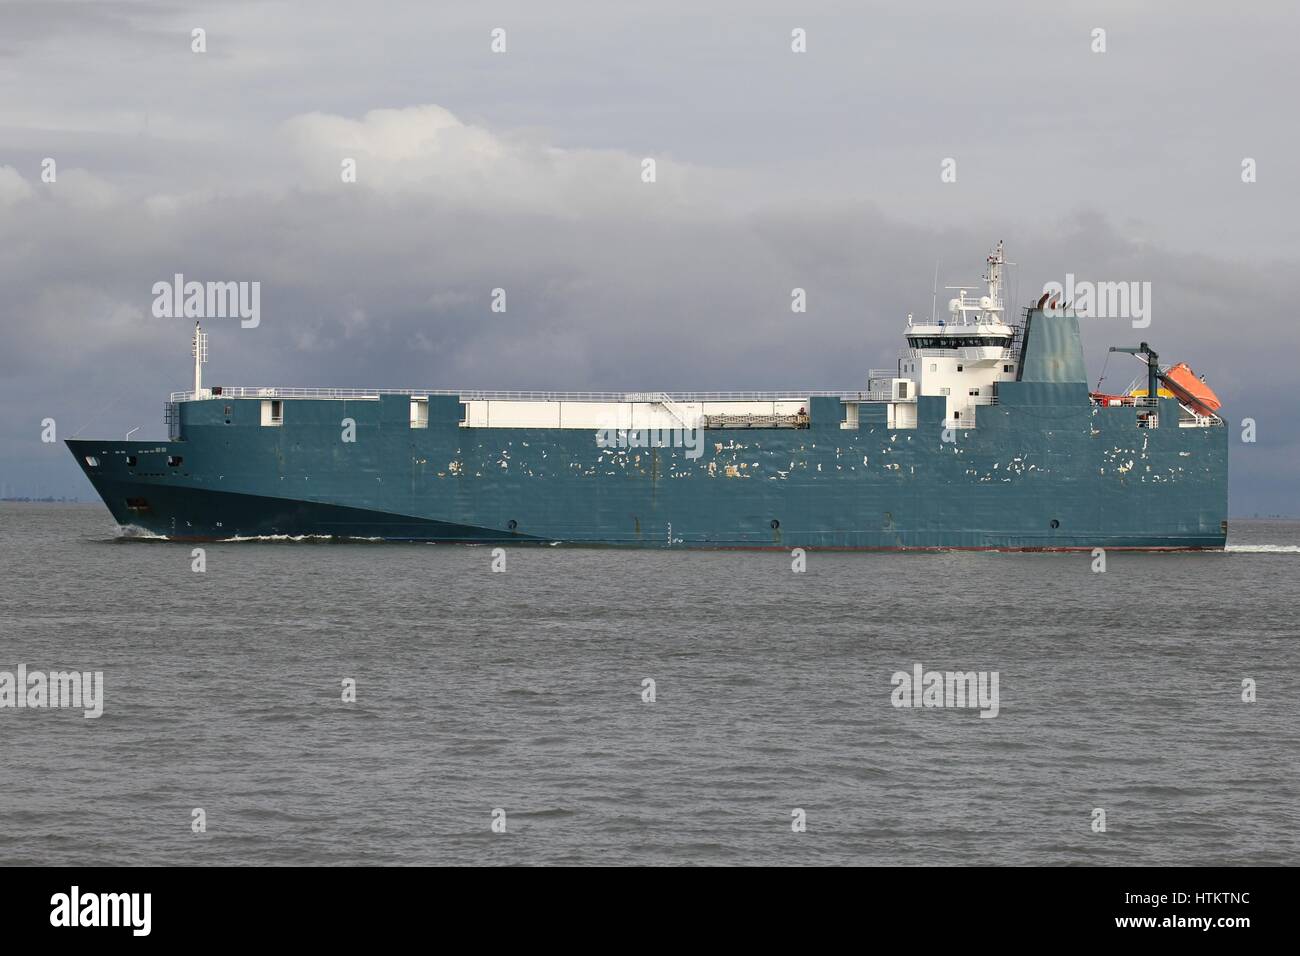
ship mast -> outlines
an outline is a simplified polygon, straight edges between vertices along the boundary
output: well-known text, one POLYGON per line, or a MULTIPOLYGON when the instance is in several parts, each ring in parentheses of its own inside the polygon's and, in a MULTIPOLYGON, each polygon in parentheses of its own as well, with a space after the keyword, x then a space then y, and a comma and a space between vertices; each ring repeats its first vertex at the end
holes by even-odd
POLYGON ((999 242, 987 259, 988 266, 983 278, 987 285, 986 293, 977 300, 965 297, 971 287, 961 286, 946 287, 959 292, 959 296, 949 301, 949 312, 964 325, 970 325, 973 317, 975 324, 1005 325, 1002 315, 1004 308, 1002 294, 1004 265, 1012 265, 1005 258, 1003 241, 999 242))
POLYGON ((1003 267, 1006 263, 1003 240, 999 241, 993 252, 987 256, 988 268, 983 277, 987 284, 987 303, 981 302, 985 312, 992 312, 1001 313, 1003 309, 1002 291, 1003 275, 1003 267))
POLYGON ((207 361, 207 334, 202 331, 200 324, 196 321, 192 342, 192 354, 194 358, 194 389, 193 396, 195 400, 202 398, 202 364, 207 361))

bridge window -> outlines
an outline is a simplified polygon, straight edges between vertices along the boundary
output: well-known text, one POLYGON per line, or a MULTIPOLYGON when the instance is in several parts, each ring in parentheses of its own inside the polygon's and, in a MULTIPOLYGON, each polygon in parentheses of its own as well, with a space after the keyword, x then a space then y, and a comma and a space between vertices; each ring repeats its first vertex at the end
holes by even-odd
POLYGON ((980 388, 970 388, 967 393, 971 396, 980 396, 980 388))
POLYGON ((928 336, 913 335, 906 338, 910 348, 921 348, 950 349, 975 347, 1006 348, 1010 346, 1011 338, 1004 336, 974 336, 950 335, 928 336))

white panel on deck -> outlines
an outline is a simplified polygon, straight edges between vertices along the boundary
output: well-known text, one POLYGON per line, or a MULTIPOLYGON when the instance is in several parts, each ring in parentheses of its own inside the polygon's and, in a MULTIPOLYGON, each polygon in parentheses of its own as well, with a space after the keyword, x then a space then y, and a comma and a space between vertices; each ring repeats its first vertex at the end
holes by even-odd
POLYGON ((702 403, 703 414, 710 415, 795 415, 802 409, 806 412, 808 403, 804 400, 788 400, 784 401, 714 401, 702 403))
POLYGON ((685 427, 695 427, 700 416, 700 403, 673 403, 672 409, 657 403, 636 402, 631 404, 632 412, 632 428, 637 429, 655 428, 660 429, 677 429, 685 427))
POLYGON ((411 428, 428 428, 428 410, 429 404, 427 396, 411 396, 409 406, 409 422, 411 428))
POLYGON ((488 401, 488 423, 490 427, 535 428, 558 428, 560 423, 560 402, 488 401))
POLYGON ((607 429, 672 429, 698 427, 703 415, 775 415, 792 416, 807 409, 807 400, 678 402, 588 402, 572 401, 480 400, 476 399, 463 402, 466 408, 465 427, 607 429))
POLYGON ((559 427, 565 428, 598 429, 608 428, 617 429, 626 429, 631 427, 631 407, 630 403, 610 402, 567 402, 561 402, 561 419, 559 427))
POLYGON ((917 406, 913 403, 889 403, 888 408, 888 427, 892 429, 911 429, 917 427, 917 406))

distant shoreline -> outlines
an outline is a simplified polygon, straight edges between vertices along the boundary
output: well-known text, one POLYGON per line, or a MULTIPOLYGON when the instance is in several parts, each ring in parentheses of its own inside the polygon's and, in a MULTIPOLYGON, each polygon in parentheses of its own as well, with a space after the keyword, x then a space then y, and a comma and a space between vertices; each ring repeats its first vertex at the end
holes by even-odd
POLYGON ((94 503, 87 499, 67 497, 56 497, 48 496, 46 497, 0 497, 0 503, 49 503, 72 504, 87 504, 94 503))

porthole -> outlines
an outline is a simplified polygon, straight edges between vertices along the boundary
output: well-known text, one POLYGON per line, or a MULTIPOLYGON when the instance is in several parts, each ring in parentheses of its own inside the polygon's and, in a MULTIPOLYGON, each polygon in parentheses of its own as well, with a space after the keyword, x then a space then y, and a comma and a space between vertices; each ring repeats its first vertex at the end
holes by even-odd
POLYGON ((1052 529, 1056 529, 1060 527, 1060 522, 1056 519, 1052 519, 1050 522, 1050 526, 1052 529))
POLYGON ((138 461, 137 456, 130 455, 125 458, 127 467, 135 467, 138 461))
POLYGON ((507 528, 512 531, 516 529, 518 525, 516 519, 510 519, 507 523, 507 528))
POLYGON ((774 530, 779 529, 780 523, 778 519, 772 519, 770 523, 770 527, 774 530))

